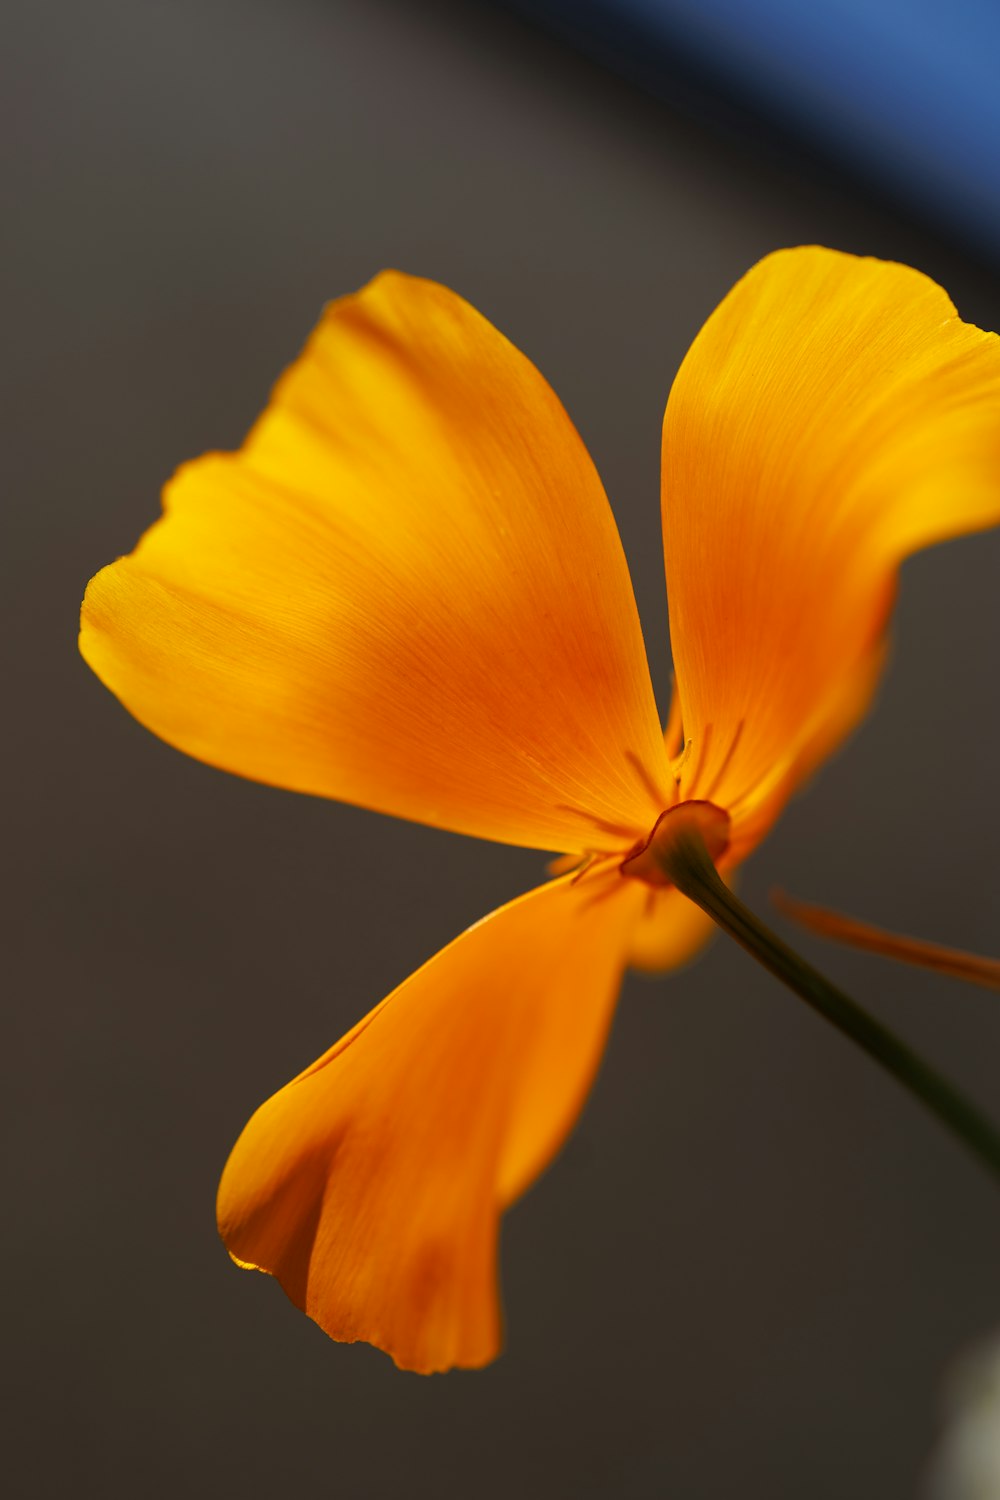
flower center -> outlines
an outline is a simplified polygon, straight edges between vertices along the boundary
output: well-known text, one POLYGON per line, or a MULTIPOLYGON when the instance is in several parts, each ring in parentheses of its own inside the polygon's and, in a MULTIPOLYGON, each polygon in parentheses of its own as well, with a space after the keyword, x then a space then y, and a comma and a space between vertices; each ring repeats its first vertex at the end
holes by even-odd
POLYGON ((717 864, 728 848, 730 821, 728 814, 712 802, 693 800, 680 803, 660 815, 646 840, 638 845, 621 864, 621 873, 627 877, 641 880, 654 887, 665 887, 674 884, 666 872, 671 850, 679 839, 688 838, 693 831, 700 835, 713 862, 717 864))

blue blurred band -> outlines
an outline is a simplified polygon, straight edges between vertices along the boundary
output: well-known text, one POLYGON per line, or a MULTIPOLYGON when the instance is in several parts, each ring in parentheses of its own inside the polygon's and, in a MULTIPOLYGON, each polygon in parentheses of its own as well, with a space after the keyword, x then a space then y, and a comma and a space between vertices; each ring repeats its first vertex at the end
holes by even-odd
POLYGON ((611 66, 667 93, 679 66, 693 69, 725 95, 746 105, 912 208, 991 254, 1000 254, 1000 0, 509 0, 513 7, 547 24, 611 66))

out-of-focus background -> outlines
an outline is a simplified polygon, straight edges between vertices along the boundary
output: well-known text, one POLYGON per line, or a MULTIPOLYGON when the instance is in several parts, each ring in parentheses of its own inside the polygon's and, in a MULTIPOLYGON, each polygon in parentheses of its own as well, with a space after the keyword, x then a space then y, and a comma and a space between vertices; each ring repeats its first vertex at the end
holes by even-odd
MULTIPOLYGON (((877 120, 851 146, 827 108, 852 77, 764 68, 758 52, 725 51, 722 21, 697 34, 678 5, 670 31, 607 31, 609 5, 504 7, 465 0, 13 0, 5 29, 8 296, 4 315, 4 686, 5 1033, 3 1068, 4 1486, 16 1497, 392 1496, 895 1500, 923 1493, 953 1361, 1000 1325, 1000 1192, 909 1099, 734 948, 720 940, 693 968, 663 981, 628 980, 601 1077, 570 1145, 503 1227, 507 1352, 489 1371, 426 1380, 398 1373, 380 1352, 331 1344, 269 1281, 232 1268, 214 1233, 213 1192, 226 1152, 251 1111, 457 931, 540 877, 540 859, 230 779, 170 751, 128 718, 75 655, 77 607, 89 574, 135 542, 175 464, 209 448, 236 445, 327 300, 391 265, 439 279, 466 295, 535 360, 562 397, 597 461, 623 532, 662 702, 669 668, 658 515, 658 430, 672 375, 703 318, 750 263, 777 246, 813 241, 914 263, 947 286, 967 320, 1000 329, 999 237, 989 215, 992 138, 971 201, 897 114, 899 174, 877 120)), ((997 535, 960 541, 914 560, 904 571, 891 669, 873 717, 785 817, 746 871, 743 893, 760 910, 772 885, 906 931, 986 952, 997 939, 997 535)), ((801 946, 997 1115, 998 998, 800 939, 801 946)), ((903 17, 887 55, 923 111, 979 97, 959 67, 921 93, 903 17)))

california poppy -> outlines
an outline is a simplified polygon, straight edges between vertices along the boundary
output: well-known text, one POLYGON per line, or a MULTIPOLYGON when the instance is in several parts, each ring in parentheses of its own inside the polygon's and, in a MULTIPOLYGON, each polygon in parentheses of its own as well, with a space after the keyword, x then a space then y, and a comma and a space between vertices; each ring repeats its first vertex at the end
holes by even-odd
POLYGON ((563 853, 554 878, 459 935, 254 1115, 232 1152, 219 1192, 219 1228, 234 1260, 265 1270, 335 1339, 367 1339, 415 1371, 482 1365, 498 1352, 496 1250, 499 1215, 549 1161, 574 1121, 597 1067, 625 966, 670 967, 698 947, 710 925, 651 858, 673 819, 696 818, 721 871, 731 871, 770 829, 790 794, 860 719, 876 687, 900 562, 917 548, 1000 520, 1000 340, 961 322, 945 292, 904 266, 806 247, 770 255, 739 281, 698 335, 671 389, 662 435, 663 532, 676 689, 665 732, 659 722, 627 567, 601 482, 563 407, 533 365, 460 297, 434 283, 389 272, 331 307, 237 454, 212 454, 182 468, 165 490, 163 518, 87 589, 80 646, 91 667, 142 723, 185 752, 241 775, 490 839, 563 853))

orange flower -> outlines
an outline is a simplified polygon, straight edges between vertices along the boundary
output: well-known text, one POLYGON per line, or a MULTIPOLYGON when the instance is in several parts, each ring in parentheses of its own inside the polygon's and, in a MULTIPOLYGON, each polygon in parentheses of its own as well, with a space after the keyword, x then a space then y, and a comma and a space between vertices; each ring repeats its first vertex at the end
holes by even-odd
POLYGON ((769 830, 791 792, 862 716, 876 684, 899 563, 917 548, 1000 520, 1000 341, 961 322, 943 290, 912 269, 808 247, 768 256, 737 285, 699 333, 673 385, 663 430, 663 530, 677 688, 665 736, 660 727, 626 563, 598 474, 558 400, 533 366, 463 300, 436 284, 391 273, 331 307, 238 454, 209 455, 183 468, 165 491, 165 513, 130 555, 97 574, 84 601, 81 648, 90 665, 141 722, 189 754, 242 775, 501 842, 567 852, 556 878, 482 920, 410 977, 325 1055, 259 1109, 240 1137, 221 1180, 218 1222, 233 1259, 268 1271, 333 1338, 369 1340, 415 1371, 483 1365, 499 1350, 496 1256, 498 1217, 547 1164, 575 1120, 599 1060, 625 965, 672 966, 702 942, 709 920, 661 877, 645 849, 681 816, 699 816, 720 869, 731 870, 769 830))

